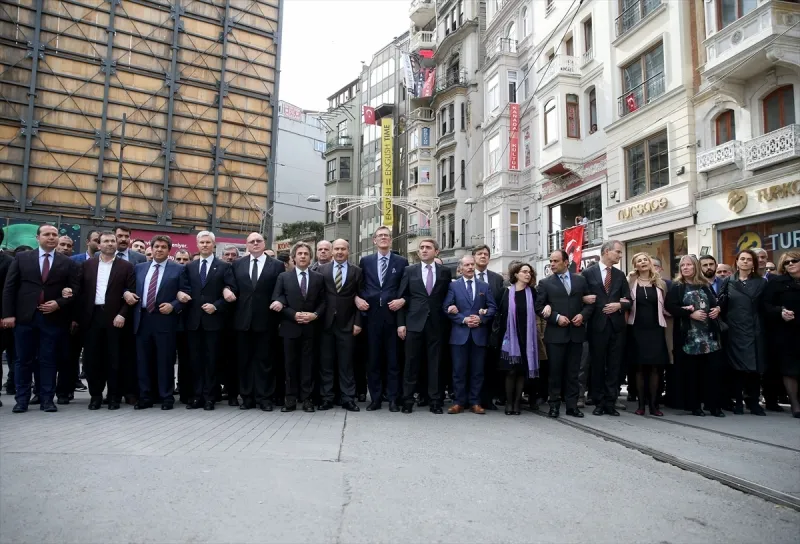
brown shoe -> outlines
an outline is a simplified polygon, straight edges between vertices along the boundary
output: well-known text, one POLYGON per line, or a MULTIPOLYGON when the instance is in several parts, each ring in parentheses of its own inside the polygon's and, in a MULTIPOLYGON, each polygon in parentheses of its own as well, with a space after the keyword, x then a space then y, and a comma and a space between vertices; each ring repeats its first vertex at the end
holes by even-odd
POLYGON ((486 414, 485 413, 484 407, 483 409, 481 405, 473 405, 470 410, 472 413, 480 415, 486 414))
POLYGON ((460 414, 464 412, 464 408, 456 403, 448 409, 448 414, 460 414))

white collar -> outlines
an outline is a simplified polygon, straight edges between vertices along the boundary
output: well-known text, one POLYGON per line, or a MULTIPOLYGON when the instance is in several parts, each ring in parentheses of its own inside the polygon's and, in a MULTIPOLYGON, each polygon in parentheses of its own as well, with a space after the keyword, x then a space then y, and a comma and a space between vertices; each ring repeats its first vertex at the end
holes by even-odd
POLYGON ((166 263, 170 260, 168 258, 163 261, 164 262, 159 263, 154 260, 151 261, 151 267, 155 266, 156 265, 161 265, 162 267, 166 267, 166 263))
POLYGON ((200 259, 201 263, 204 261, 208 262, 207 266, 210 266, 214 259, 214 255, 212 254, 207 257, 203 258, 202 255, 200 259))
POLYGON ((39 257, 40 259, 46 254, 50 256, 51 258, 55 254, 55 250, 48 251, 44 250, 43 250, 40 245, 38 248, 39 252, 39 257))
POLYGON ((262 253, 261 256, 257 257, 255 257, 252 255, 250 255, 251 261, 251 262, 254 260, 259 262, 259 263, 263 262, 266 255, 266 253, 262 253))

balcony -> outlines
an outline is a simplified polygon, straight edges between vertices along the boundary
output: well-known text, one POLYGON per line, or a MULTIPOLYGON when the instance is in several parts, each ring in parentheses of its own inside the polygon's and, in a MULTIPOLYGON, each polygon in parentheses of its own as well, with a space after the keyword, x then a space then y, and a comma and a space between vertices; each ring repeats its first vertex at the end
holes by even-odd
POLYGON ((518 41, 513 39, 506 38, 502 38, 489 47, 487 53, 486 58, 487 62, 493 58, 501 54, 510 55, 516 55, 518 50, 518 41))
MULTIPOLYGON (((585 249, 601 245, 603 241, 603 223, 602 219, 598 219, 587 223, 585 227, 582 249, 585 249)), ((565 230, 561 230, 548 235, 548 252, 552 252, 556 249, 564 249, 564 234, 565 230)))
POLYGON ((728 165, 739 164, 742 158, 742 142, 736 140, 732 140, 697 155, 697 166, 698 172, 708 172, 728 165))
POLYGON ((521 172, 515 172, 503 171, 501 172, 496 172, 490 176, 485 183, 483 195, 486 196, 499 190, 504 189, 517 190, 531 182, 531 171, 521 172))
POLYGON ((447 73, 445 77, 437 80, 436 83, 436 93, 443 92, 451 88, 459 86, 467 86, 467 74, 466 70, 459 70, 461 71, 447 73))
POLYGON ((800 157, 800 124, 792 124, 744 143, 744 169, 752 171, 795 159, 800 157))
POLYGON ((593 49, 589 49, 589 50, 583 53, 581 57, 581 67, 585 66, 591 62, 594 58, 594 51, 593 49))
POLYGON ((623 95, 618 98, 618 104, 619 116, 622 117, 634 112, 649 104, 665 93, 665 80, 663 72, 650 78, 639 85, 626 91, 623 95))
POLYGON ((410 44, 411 51, 418 51, 424 49, 434 49, 436 45, 436 31, 419 31, 412 34, 410 44))
POLYGON ((800 4, 775 0, 765 0, 754 10, 733 22, 704 41, 707 60, 702 70, 705 77, 713 76, 724 73, 726 77, 745 79, 764 71, 768 65, 780 58, 782 53, 791 58, 796 50, 790 47, 788 51, 782 50, 785 46, 800 39, 800 25, 796 24, 800 16, 800 4))
POLYGON ((433 122, 435 119, 435 114, 433 108, 428 108, 423 107, 415 109, 411 112, 409 117, 410 121, 429 122, 433 122))
POLYGON ((336 150, 348 149, 352 149, 353 146, 352 137, 348 136, 334 136, 327 139, 325 153, 326 155, 336 150))
POLYGON ((420 228, 415 225, 410 225, 407 233, 409 238, 424 237, 431 237, 431 228, 420 228))
POLYGON ((617 18, 615 22, 616 32, 616 37, 618 38, 626 34, 641 24, 647 17, 655 12, 662 4, 662 0, 638 0, 625 9, 617 18))
POLYGON ((539 84, 542 88, 553 79, 560 75, 575 77, 580 77, 579 59, 573 56, 563 55, 559 54, 554 56, 552 61, 538 72, 539 76, 539 84))
POLYGON ((435 0, 412 0, 409 10, 409 17, 415 25, 422 27, 435 18, 435 0))

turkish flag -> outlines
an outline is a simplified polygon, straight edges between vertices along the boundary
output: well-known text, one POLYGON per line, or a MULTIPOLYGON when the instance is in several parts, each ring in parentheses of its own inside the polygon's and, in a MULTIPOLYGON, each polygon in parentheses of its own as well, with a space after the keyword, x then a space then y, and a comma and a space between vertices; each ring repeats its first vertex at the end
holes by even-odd
POLYGON ((633 93, 630 93, 625 99, 629 112, 632 112, 638 109, 637 102, 636 104, 636 99, 633 93))
POLYGON ((366 124, 373 125, 377 124, 375 116, 375 108, 368 106, 363 106, 363 110, 364 122, 366 124))
POLYGON ((581 271, 582 257, 582 248, 584 237, 585 226, 583 224, 564 230, 564 251, 568 254, 569 260, 569 271, 573 273, 578 273, 581 271))
POLYGON ((422 58, 428 59, 432 59, 434 55, 434 51, 432 50, 427 49, 423 49, 419 51, 419 56, 422 58))

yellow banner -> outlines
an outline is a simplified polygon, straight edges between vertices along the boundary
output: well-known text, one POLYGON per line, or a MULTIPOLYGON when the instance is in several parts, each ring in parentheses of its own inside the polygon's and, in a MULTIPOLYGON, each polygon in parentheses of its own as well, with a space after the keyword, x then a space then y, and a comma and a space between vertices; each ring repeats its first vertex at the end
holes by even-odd
POLYGON ((382 166, 382 192, 383 200, 382 204, 383 218, 382 224, 389 227, 393 227, 393 208, 391 199, 393 196, 393 122, 391 118, 381 118, 382 130, 381 148, 382 166))

